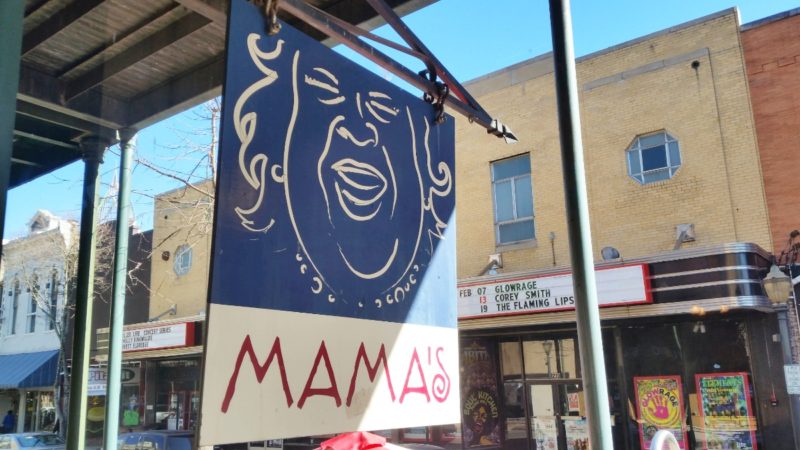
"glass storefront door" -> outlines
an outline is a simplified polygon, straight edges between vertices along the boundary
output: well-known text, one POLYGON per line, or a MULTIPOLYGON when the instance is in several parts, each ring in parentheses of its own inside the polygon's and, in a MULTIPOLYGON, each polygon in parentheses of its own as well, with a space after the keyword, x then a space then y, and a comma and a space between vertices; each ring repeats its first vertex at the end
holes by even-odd
POLYGON ((580 383, 565 382, 556 382, 544 384, 535 382, 528 385, 531 416, 531 435, 535 450, 588 450, 588 430, 585 419, 581 414, 584 403, 583 392, 580 383))
MULTIPOLYGON (((584 398, 577 347, 577 340, 574 334, 552 338, 525 338, 500 344, 504 415, 506 423, 504 449, 525 450, 590 450, 584 398)), ((614 373, 609 373, 610 384, 614 384, 614 373)), ((610 401, 611 411, 615 410, 615 402, 610 401)))

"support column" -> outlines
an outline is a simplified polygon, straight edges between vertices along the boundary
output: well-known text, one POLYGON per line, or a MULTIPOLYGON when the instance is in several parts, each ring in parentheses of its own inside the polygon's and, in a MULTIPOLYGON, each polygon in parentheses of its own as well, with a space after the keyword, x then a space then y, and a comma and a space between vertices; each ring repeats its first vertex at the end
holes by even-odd
POLYGON ((128 258, 130 176, 131 170, 132 156, 135 149, 135 136, 136 130, 130 129, 120 130, 120 157, 119 184, 117 208, 116 241, 114 264, 113 289, 109 335, 108 367, 104 437, 104 448, 109 449, 116 448, 119 428, 119 400, 121 388, 121 369, 122 349, 128 258))
POLYGON ((25 416, 27 401, 27 391, 24 389, 19 389, 19 399, 17 415, 16 432, 19 433, 24 433, 25 416))
MULTIPOLYGON (((13 143, 13 135, 15 122, 16 100, 19 78, 24 4, 24 0, 1 0, 0 5, 0 237, 3 237, 6 206, 6 195, 9 184, 13 143)), ((0 239, 0 251, 2 251, 2 243, 0 239)))
POLYGON ((608 392, 593 260, 591 234, 585 174, 574 51, 573 47, 570 5, 569 0, 549 0, 552 33, 558 116, 570 252, 573 274, 573 283, 576 305, 578 338, 591 447, 595 450, 613 450, 612 442, 608 392))
POLYGON ((69 412, 67 427, 67 450, 83 450, 85 442, 87 402, 87 385, 91 337, 95 243, 95 207, 97 202, 98 172, 103 159, 103 154, 109 143, 106 139, 94 136, 82 139, 81 144, 85 166, 81 217, 76 294, 74 317, 69 412))

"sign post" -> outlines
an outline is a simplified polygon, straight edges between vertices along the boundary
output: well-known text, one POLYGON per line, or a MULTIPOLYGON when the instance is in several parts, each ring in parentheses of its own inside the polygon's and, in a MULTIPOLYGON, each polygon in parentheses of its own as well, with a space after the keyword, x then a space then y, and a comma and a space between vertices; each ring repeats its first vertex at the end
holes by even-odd
POLYGON ((268 37, 260 10, 244 0, 231 1, 212 265, 199 444, 203 446, 301 436, 452 423, 459 422, 458 350, 456 315, 454 164, 454 125, 452 119, 437 124, 435 109, 286 25, 268 37))

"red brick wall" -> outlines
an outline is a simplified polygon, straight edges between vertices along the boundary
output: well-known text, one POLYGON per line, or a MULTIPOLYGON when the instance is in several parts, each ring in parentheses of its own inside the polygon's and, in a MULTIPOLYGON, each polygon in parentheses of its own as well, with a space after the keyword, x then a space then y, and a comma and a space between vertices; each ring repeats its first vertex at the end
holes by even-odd
POLYGON ((765 187, 774 250, 777 254, 785 247, 790 231, 800 228, 800 15, 795 15, 747 29, 742 34, 742 38, 765 187))

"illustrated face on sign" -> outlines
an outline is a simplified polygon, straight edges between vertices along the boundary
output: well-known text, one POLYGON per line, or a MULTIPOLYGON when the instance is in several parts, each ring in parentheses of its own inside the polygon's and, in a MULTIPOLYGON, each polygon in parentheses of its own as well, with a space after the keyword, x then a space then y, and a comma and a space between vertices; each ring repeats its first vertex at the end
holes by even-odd
POLYGON ((422 223, 422 194, 409 115, 389 95, 366 86, 345 86, 332 71, 303 60, 301 55, 295 66, 297 73, 293 81, 298 100, 296 104, 297 119, 288 132, 285 159, 287 194, 296 230, 308 257, 334 291, 342 289, 341 282, 378 279, 386 275, 397 280, 413 258, 417 249, 422 223), (303 126, 310 123, 323 124, 323 130, 308 130, 303 126), (415 174, 416 181, 407 177, 399 179, 397 174, 415 174), (294 195, 299 190, 303 191, 302 198, 294 195))
MULTIPOLYGON (((402 94, 388 90, 382 81, 364 77, 355 78, 348 74, 349 62, 321 62, 279 39, 275 49, 261 50, 256 37, 248 39, 248 47, 256 65, 267 77, 252 86, 260 88, 275 83, 274 89, 291 96, 291 112, 286 122, 281 158, 275 159, 279 153, 247 155, 247 146, 255 147, 253 139, 256 116, 240 115, 236 130, 242 144, 239 162, 243 177, 260 193, 255 205, 236 208, 244 228, 265 234, 279 217, 265 227, 255 227, 250 220, 266 200, 268 177, 283 186, 288 221, 297 239, 295 258, 302 274, 307 275, 312 292, 332 303, 340 300, 356 308, 371 306, 379 308, 412 298, 438 240, 447 224, 439 218, 435 206, 453 193, 450 166, 433 155, 429 143, 439 135, 430 121, 433 111, 404 103, 402 94), (279 70, 271 70, 272 61, 279 70)), ((282 130, 285 111, 276 107, 273 119, 282 130)), ((272 148, 281 146, 276 141, 262 143, 272 148)), ((295 250, 288 242, 285 249, 295 250)))
POLYGON ((474 433, 479 436, 483 434, 485 425, 488 419, 488 412, 487 408, 485 404, 480 404, 472 411, 472 421, 473 425, 472 428, 474 433))

